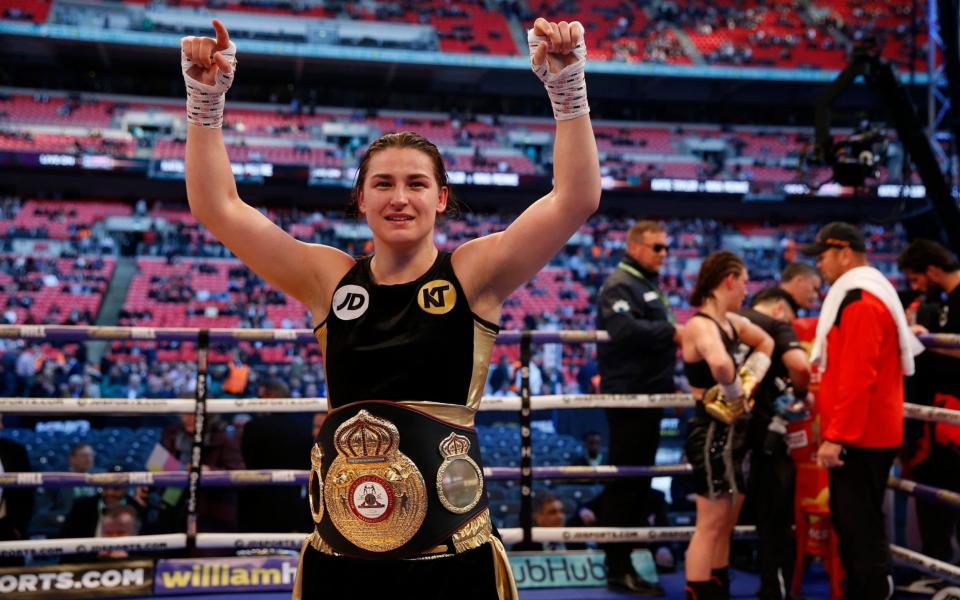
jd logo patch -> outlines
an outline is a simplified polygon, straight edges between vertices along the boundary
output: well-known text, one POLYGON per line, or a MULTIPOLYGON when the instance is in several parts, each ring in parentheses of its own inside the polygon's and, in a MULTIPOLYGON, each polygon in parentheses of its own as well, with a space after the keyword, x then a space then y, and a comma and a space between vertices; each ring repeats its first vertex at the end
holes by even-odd
POLYGON ((427 313, 438 315, 445 314, 454 308, 457 299, 456 290, 451 282, 444 280, 433 280, 422 286, 418 292, 417 300, 420 307, 427 313))
POLYGON ((332 305, 334 313, 339 319, 347 321, 356 319, 363 315, 367 310, 369 306, 369 295, 367 290, 360 286, 356 285, 345 285, 337 290, 334 295, 332 305))

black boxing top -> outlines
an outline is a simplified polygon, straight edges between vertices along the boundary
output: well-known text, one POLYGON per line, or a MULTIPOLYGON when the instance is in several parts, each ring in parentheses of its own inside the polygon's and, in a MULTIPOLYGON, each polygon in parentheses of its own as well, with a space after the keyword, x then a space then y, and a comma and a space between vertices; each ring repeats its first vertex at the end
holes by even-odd
MULTIPOLYGON (((708 389, 717 384, 708 364, 704 359, 692 363, 684 361, 684 371, 690 385, 697 388, 708 389)), ((726 350, 734 364, 735 368, 737 367, 736 354, 736 350, 739 344, 739 338, 736 328, 728 320, 728 323, 734 333, 733 337, 729 336, 722 326, 714 319, 708 315, 702 312, 697 312, 692 316, 706 318, 714 322, 718 329, 723 343, 726 350)))
POLYGON ((472 312, 451 264, 451 252, 440 252, 432 266, 414 281, 391 285, 376 284, 370 268, 371 257, 362 257, 339 283, 334 293, 328 318, 314 329, 323 354, 331 409, 362 400, 428 401, 478 407, 481 398, 493 346, 499 327, 480 318, 472 312))

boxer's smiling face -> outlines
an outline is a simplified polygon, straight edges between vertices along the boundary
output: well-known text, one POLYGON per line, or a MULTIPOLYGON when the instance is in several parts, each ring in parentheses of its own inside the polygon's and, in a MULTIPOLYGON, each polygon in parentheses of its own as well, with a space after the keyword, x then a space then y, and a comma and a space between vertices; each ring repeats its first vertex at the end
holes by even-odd
POLYGON ((422 151, 413 148, 391 147, 378 152, 372 157, 358 202, 359 210, 366 218, 376 240, 391 244, 405 245, 418 242, 432 234, 437 215, 446 211, 448 192, 446 187, 438 187, 432 159, 422 151))

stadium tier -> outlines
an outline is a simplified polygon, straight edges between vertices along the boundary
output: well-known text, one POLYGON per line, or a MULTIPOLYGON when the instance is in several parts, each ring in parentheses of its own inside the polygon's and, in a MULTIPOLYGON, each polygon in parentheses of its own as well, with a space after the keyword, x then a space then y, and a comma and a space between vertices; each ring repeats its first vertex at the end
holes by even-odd
POLYGON ((255 39, 354 46, 394 47, 467 54, 522 55, 526 53, 524 22, 540 14, 562 19, 579 19, 585 26, 592 60, 602 61, 837 70, 843 67, 851 44, 870 36, 883 46, 883 56, 905 71, 910 69, 911 52, 915 52, 915 69, 926 70, 927 42, 925 2, 917 2, 916 15, 909 0, 878 2, 862 0, 724 0, 709 3, 687 0, 659 3, 633 3, 614 0, 584 0, 513 2, 474 0, 463 2, 291 2, 287 0, 235 1, 185 0, 150 2, 136 0, 106 7, 70 0, 2 0, 2 19, 95 28, 104 27, 146 32, 188 33, 201 26, 203 11, 209 11, 232 23, 236 36, 255 39), (380 36, 363 29, 365 23, 394 25, 392 34, 380 36), (911 50, 914 23, 917 28, 915 49, 911 50))

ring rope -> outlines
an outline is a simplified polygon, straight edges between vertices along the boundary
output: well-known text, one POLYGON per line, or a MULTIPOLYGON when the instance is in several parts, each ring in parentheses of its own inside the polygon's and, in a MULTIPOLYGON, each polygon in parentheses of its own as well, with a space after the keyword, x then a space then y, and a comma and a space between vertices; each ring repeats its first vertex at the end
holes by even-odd
MULTIPOLYGON (((144 327, 61 325, 0 325, 0 338, 24 338, 34 340, 73 342, 104 340, 152 341, 174 341, 189 342, 198 340, 199 328, 177 327, 144 327)), ((246 328, 209 328, 209 343, 248 341, 282 341, 302 343, 314 343, 316 339, 311 329, 246 328)), ((600 330, 536 331, 504 330, 498 334, 496 342, 500 344, 518 343, 525 334, 534 343, 602 343, 610 341, 609 333, 600 330)), ((960 349, 960 334, 939 333, 919 335, 920 342, 929 347, 949 349, 960 349)))
MULTIPOLYGON (((576 543, 591 542, 608 543, 661 542, 684 541, 691 538, 695 528, 688 526, 675 527, 532 527, 532 541, 540 543, 576 543)), ((499 530, 505 544, 518 543, 522 538, 522 528, 506 528, 499 530)), ((733 534, 735 538, 751 538, 756 536, 756 526, 737 526, 733 534)))
POLYGON ((887 487, 893 489, 901 491, 910 495, 933 501, 939 504, 948 505, 954 508, 960 509, 960 493, 919 483, 911 480, 906 480, 892 476, 888 478, 887 487))
POLYGON ((907 564, 921 571, 934 575, 939 576, 952 582, 960 584, 960 566, 938 560, 922 554, 897 545, 891 544, 890 547, 891 556, 893 560, 902 564, 907 564))
MULTIPOLYGON (((197 401, 189 399, 66 398, 34 398, 0 397, 0 413, 19 414, 188 414, 194 412, 197 401)), ((652 408, 689 407, 695 403, 690 394, 571 394, 531 396, 531 410, 599 408, 652 408)), ((278 398, 274 399, 242 398, 207 400, 207 414, 226 414, 248 412, 326 412, 327 398, 278 398)), ((904 416, 911 419, 960 425, 960 410, 904 403, 904 416)), ((480 406, 480 411, 512 411, 521 409, 521 398, 484 396, 480 406)))
POLYGON ((9 541, 0 542, 0 557, 29 556, 55 556, 67 554, 79 554, 118 549, 142 552, 152 552, 166 550, 177 550, 187 548, 187 534, 162 534, 156 535, 129 536, 106 538, 81 538, 9 541))
MULTIPOLYGON (((138 399, 44 399, 0 398, 0 411, 12 413, 43 413, 184 414, 197 410, 196 400, 138 399)), ((0 337, 69 342, 96 340, 175 341, 199 341, 200 331, 193 328, 167 328, 29 325, 0 327, 0 337)), ((174 550, 188 547, 187 534, 165 535, 0 542, 0 556, 51 555, 93 552, 109 549, 140 551, 174 550)), ((533 542, 607 542, 676 541, 690 539, 693 527, 664 528, 531 528, 533 542)), ((142 485, 150 481, 155 485, 176 485, 165 480, 187 483, 187 472, 96 474, 52 473, 17 473, 0 476, 0 482, 11 487, 35 487, 40 485, 117 484, 142 485)), ((548 395, 529 398, 529 410, 565 408, 610 407, 648 408, 693 405, 693 398, 687 394, 664 394, 656 395, 548 395)), ((213 400, 208 403, 207 413, 243 412, 252 409, 262 412, 321 412, 327 409, 325 398, 213 400)), ((195 535, 197 548, 300 547, 303 534, 199 534, 195 535)), ((680 475, 690 472, 690 465, 666 465, 659 467, 607 467, 601 471, 593 467, 538 467, 531 469, 536 477, 562 479, 644 476, 640 470, 660 468, 662 474, 680 475)), ((306 471, 211 471, 204 474, 204 485, 271 484, 301 483, 306 480, 306 471)), ((209 330, 209 342, 264 341, 314 342, 312 330, 219 328, 209 330)), ((498 336, 497 343, 514 343, 524 338, 535 343, 581 343, 610 341, 605 331, 522 332, 505 330, 498 336)), ((908 563, 921 570, 960 583, 960 568, 892 544, 891 553, 896 561, 908 563)), ((889 478, 888 487, 957 507, 960 503, 960 494, 893 477, 889 478)), ((905 418, 960 424, 960 411, 905 404, 905 418)), ((918 336, 930 348, 960 348, 960 334, 936 334, 918 336)), ((521 398, 485 398, 480 410, 521 410, 521 398)), ((518 477, 521 469, 506 467, 484 469, 490 479, 512 479, 518 477)), ((523 539, 523 528, 501 529, 506 544, 523 539)), ((752 535, 756 529, 738 526, 734 536, 752 535)))
MULTIPOLYGON (((184 471, 136 471, 112 473, 78 473, 62 472, 14 472, 0 473, 0 487, 19 488, 89 486, 185 486, 188 482, 188 473, 184 471)), ((677 476, 692 473, 692 467, 687 464, 649 466, 567 466, 533 467, 532 474, 535 479, 599 479, 677 476)), ((273 485, 304 485, 308 483, 309 470, 208 470, 203 473, 202 487, 228 487, 252 485, 268 486, 273 485)), ((520 479, 521 469, 517 467, 484 467, 484 477, 488 480, 503 481, 520 479)))
MULTIPOLYGON (((183 549, 187 546, 185 533, 109 538, 81 538, 0 542, 0 557, 29 556, 53 556, 113 550, 148 552, 183 549)), ((638 528, 547 528, 536 527, 532 529, 532 540, 541 543, 562 543, 593 542, 611 543, 626 542, 660 542, 688 540, 693 533, 694 527, 638 528)), ((205 549, 300 548, 306 534, 225 534, 199 533, 197 537, 197 547, 205 549)), ((924 555, 896 545, 890 544, 892 558, 900 563, 908 564, 922 571, 960 583, 960 567, 924 555)), ((522 540, 522 531, 519 527, 500 530, 504 543, 511 544, 522 540)), ((735 529, 734 536, 740 538, 753 537, 757 529, 751 526, 742 526, 735 529)))
MULTIPOLYGON (((182 487, 188 484, 188 473, 184 471, 100 473, 42 472, 0 473, 0 487, 19 488, 88 486, 163 486, 182 487)), ((533 480, 562 480, 603 479, 678 476, 691 474, 693 470, 689 464, 648 466, 557 466, 532 468, 533 480)), ((217 487, 299 485, 307 484, 310 471, 302 470, 212 470, 204 472, 200 487, 217 487)), ((960 493, 891 476, 888 480, 888 487, 921 498, 960 509, 960 493)), ((519 481, 522 469, 517 467, 484 467, 484 477, 491 481, 519 481)))

